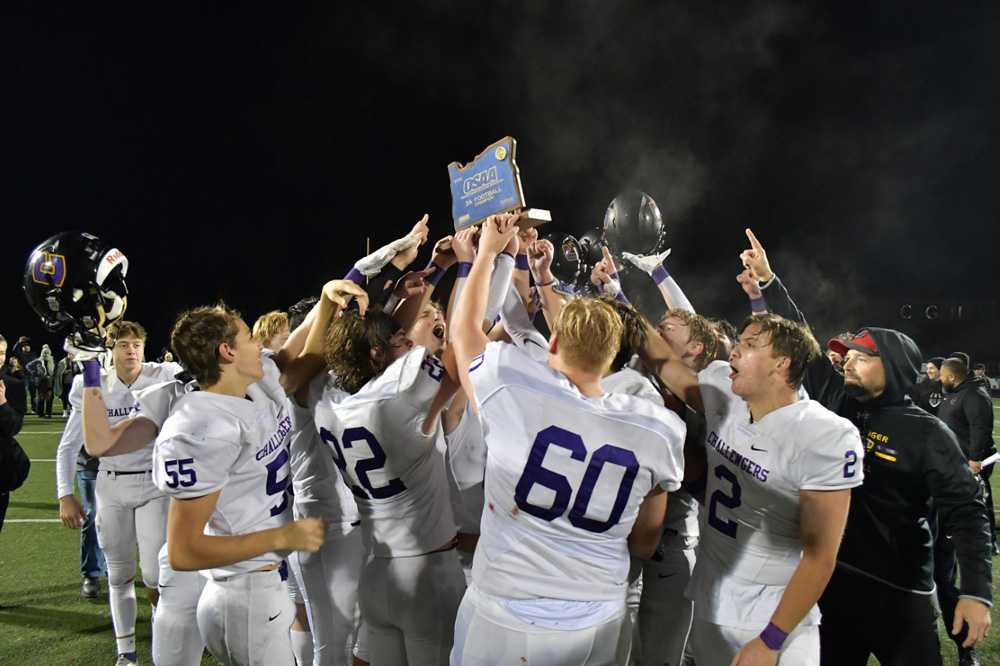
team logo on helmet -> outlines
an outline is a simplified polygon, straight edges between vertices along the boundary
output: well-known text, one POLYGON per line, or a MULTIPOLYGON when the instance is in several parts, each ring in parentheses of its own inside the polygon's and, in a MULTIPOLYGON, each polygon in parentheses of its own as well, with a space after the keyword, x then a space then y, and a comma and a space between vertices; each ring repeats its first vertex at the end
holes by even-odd
POLYGON ((61 287, 65 281, 66 275, 66 259, 64 255, 46 252, 42 252, 40 258, 33 262, 32 278, 35 282, 46 286, 61 287))

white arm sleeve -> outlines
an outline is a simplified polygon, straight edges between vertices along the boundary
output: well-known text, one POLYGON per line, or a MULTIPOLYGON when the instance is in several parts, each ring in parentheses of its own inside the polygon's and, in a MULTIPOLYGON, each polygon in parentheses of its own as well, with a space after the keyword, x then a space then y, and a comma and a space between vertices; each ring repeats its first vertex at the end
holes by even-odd
POLYGON ((660 285, 661 289, 665 290, 674 304, 674 308, 680 310, 685 310, 696 314, 696 310, 676 281, 672 276, 668 276, 660 285))
POLYGON ((548 341, 534 326, 515 286, 511 284, 508 289, 500 315, 505 329, 515 344, 523 349, 535 359, 544 363, 548 357, 548 341))
POLYGON ((77 457, 84 444, 82 426, 82 375, 77 375, 74 379, 70 393, 70 401, 72 408, 57 449, 55 470, 56 474, 57 498, 73 494, 73 489, 77 457))
POLYGON ((515 265, 515 261, 509 254, 501 253, 496 259, 493 269, 484 320, 491 326, 496 320, 506 297, 512 278, 515 265))

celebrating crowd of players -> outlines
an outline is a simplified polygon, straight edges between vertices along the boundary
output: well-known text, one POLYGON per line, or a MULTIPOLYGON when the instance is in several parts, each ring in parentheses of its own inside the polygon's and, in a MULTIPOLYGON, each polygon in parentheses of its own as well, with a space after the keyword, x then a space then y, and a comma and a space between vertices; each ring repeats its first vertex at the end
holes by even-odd
POLYGON ((950 429, 909 400, 922 362, 915 342, 895 330, 867 328, 829 343, 845 363, 839 373, 819 345, 752 232, 738 281, 750 298, 752 314, 739 329, 699 316, 663 263, 664 255, 624 257, 654 280, 669 309, 655 329, 628 303, 609 252, 592 272, 602 298, 568 296, 550 271, 555 248, 503 214, 437 242, 427 268, 407 271, 428 237, 426 216, 405 236, 357 262, 344 279, 328 281, 318 298, 261 318, 252 332, 238 313, 220 304, 181 313, 170 335, 178 363, 144 363, 145 330, 123 319, 110 326, 103 365, 93 347, 75 350, 85 367, 69 394, 73 409, 58 452, 59 496, 72 495, 73 463, 80 447, 101 460, 97 484, 97 531, 106 559, 118 665, 136 663, 136 558, 154 610, 153 657, 157 666, 199 664, 205 646, 222 664, 424 664, 865 665, 871 653, 884 665, 941 664, 933 599, 934 535, 947 534, 961 575, 949 627, 966 651, 987 636, 991 622, 991 532, 981 484, 950 429), (458 271, 446 310, 432 299, 437 283, 449 269, 458 271))

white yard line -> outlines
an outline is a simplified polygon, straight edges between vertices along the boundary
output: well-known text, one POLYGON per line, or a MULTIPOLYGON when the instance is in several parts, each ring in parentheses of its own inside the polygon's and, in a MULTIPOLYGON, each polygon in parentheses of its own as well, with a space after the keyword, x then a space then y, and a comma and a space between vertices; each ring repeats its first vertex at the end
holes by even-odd
POLYGON ((59 519, 9 519, 9 518, 4 521, 4 524, 19 523, 60 523, 63 522, 59 519))
POLYGON ((43 435, 58 434, 62 434, 63 430, 53 431, 26 431, 22 430, 22 431, 18 433, 17 437, 25 436, 30 435, 43 435))
POLYGON ((49 459, 35 458, 31 458, 30 461, 33 462, 52 462, 52 463, 56 462, 56 459, 49 459))

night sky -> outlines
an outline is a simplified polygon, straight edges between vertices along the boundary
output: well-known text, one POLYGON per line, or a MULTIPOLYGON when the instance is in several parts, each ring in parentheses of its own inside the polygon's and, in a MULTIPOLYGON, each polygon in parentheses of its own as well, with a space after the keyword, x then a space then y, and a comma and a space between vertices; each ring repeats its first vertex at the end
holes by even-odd
POLYGON ((31 247, 56 232, 78 228, 102 236, 129 256, 130 317, 145 324, 151 335, 147 357, 158 353, 179 310, 223 298, 249 318, 317 292, 325 279, 342 276, 363 252, 366 235, 378 246, 402 234, 427 211, 435 239, 452 229, 446 163, 466 160, 506 133, 518 138, 518 158, 528 204, 552 210, 554 229, 578 234, 600 224, 608 202, 625 187, 640 187, 657 199, 668 225, 669 266, 701 312, 739 319, 747 308, 735 279, 745 226, 753 227, 772 254, 772 262, 823 335, 867 322, 911 330, 927 354, 968 347, 978 359, 1000 359, 992 346, 1000 321, 985 317, 959 324, 904 322, 896 314, 902 304, 997 302, 998 174, 1000 170, 1000 14, 983 3, 956 10, 957 3, 797 3, 630 3, 578 1, 566 3, 261 3, 255 8, 188 10, 145 3, 111 9, 87 4, 5 3, 0 35, 4 57, 3 150, 2 335, 41 337, 42 329, 20 293, 23 266, 31 247))

